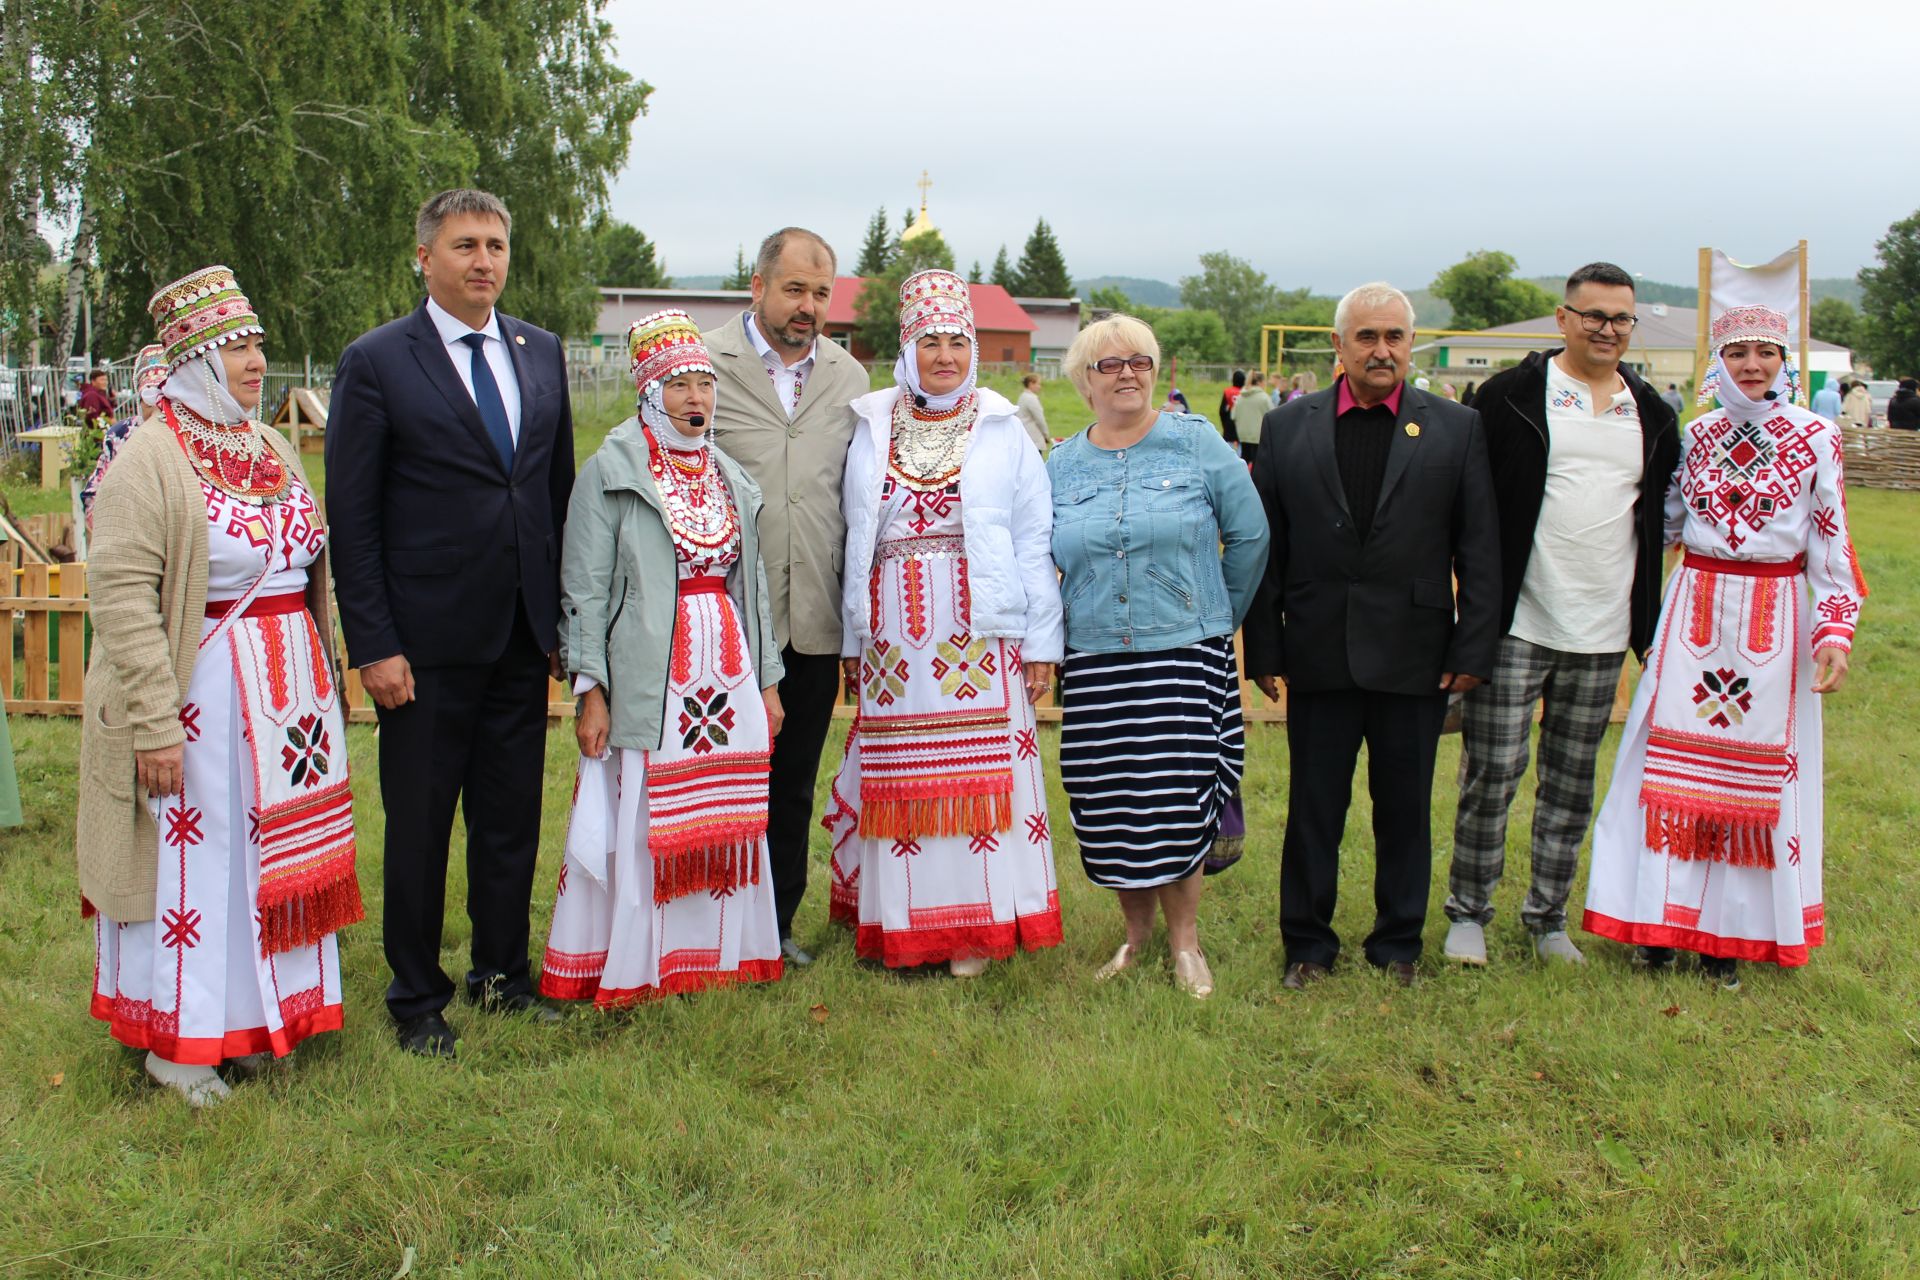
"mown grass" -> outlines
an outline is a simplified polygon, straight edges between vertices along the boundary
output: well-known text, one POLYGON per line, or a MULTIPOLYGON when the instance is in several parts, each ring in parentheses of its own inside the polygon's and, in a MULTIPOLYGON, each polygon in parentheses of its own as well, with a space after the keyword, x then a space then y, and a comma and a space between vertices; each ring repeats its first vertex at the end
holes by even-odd
MULTIPOLYGON (((1202 930, 1220 990, 1202 1005, 1171 988, 1164 959, 1107 986, 1090 980, 1121 934, 1115 904, 1079 874, 1062 796, 1052 800, 1067 942, 967 983, 891 976, 854 965, 846 938, 825 924, 823 840, 799 933, 820 959, 776 986, 669 1001, 611 1016, 580 1012, 555 1029, 453 1009, 462 1038, 455 1066, 404 1057, 386 1030, 377 922, 343 936, 349 1023, 206 1114, 144 1084, 138 1060, 86 1015, 92 932, 79 920, 71 847, 76 725, 16 717, 12 725, 28 826, 0 838, 0 1275, 393 1276, 411 1252, 413 1276, 1801 1277, 1909 1275, 1920 1269, 1920 1147, 1913 1082, 1920 1060, 1913 905, 1920 897, 1913 725, 1920 714, 1920 504, 1910 495, 1855 491, 1849 499, 1874 585, 1850 688, 1828 704, 1828 947, 1800 972, 1754 971, 1733 997, 1688 971, 1656 979, 1630 970, 1622 949, 1590 939, 1585 970, 1537 968, 1518 923, 1531 797, 1518 802, 1490 969, 1469 974, 1437 964, 1458 739, 1444 741, 1435 787, 1436 872, 1423 985, 1403 992, 1354 965, 1302 996, 1282 993, 1275 911, 1287 761, 1281 730, 1251 734, 1248 859, 1209 885, 1202 930)), ((571 736, 550 734, 543 852, 533 911, 537 947, 551 908, 570 780, 571 736)), ((378 920, 382 821, 371 731, 351 731, 364 885, 378 920)), ((1363 786, 1350 823, 1339 929, 1355 943, 1370 920, 1370 843, 1363 786)), ((451 909, 442 963, 462 972, 468 925, 451 909)))

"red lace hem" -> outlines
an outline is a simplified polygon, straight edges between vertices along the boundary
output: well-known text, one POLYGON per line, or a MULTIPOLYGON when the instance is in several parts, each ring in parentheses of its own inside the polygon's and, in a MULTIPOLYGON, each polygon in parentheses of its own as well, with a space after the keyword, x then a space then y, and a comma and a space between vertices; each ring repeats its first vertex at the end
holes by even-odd
POLYGON ((90 1015, 106 1023, 112 1038, 132 1048, 149 1051, 164 1060, 182 1065, 216 1066, 226 1060, 266 1051, 283 1058, 305 1039, 317 1034, 340 1030, 343 1025, 343 1005, 322 1005, 308 1012, 285 1018, 282 1028, 272 1030, 262 1027, 230 1031, 219 1037, 182 1037, 120 1012, 115 1000, 96 991, 92 997, 90 1015))
POLYGON ((668 975, 657 985, 628 988, 602 988, 599 977, 562 977, 542 972, 538 988, 543 997, 561 1000, 592 1000, 597 1008, 605 1008, 642 1003, 714 988, 740 984, 779 981, 784 974, 784 960, 743 960, 736 969, 684 971, 668 975))
POLYGON ((855 925, 855 952, 860 958, 879 961, 889 969, 946 962, 956 958, 984 957, 995 960, 1008 959, 1018 950, 1033 951, 1060 945, 1064 937, 1056 895, 1050 894, 1046 910, 998 924, 890 931, 877 924, 855 925))
POLYGON ((1671 925, 1629 922, 1588 910, 1583 914, 1582 927, 1586 932, 1631 945, 1676 948, 1715 958, 1742 960, 1757 963, 1773 963, 1786 968, 1803 966, 1809 962, 1811 948, 1825 945, 1824 922, 1811 925, 1805 929, 1805 944, 1784 945, 1769 940, 1724 938, 1699 930, 1671 925))

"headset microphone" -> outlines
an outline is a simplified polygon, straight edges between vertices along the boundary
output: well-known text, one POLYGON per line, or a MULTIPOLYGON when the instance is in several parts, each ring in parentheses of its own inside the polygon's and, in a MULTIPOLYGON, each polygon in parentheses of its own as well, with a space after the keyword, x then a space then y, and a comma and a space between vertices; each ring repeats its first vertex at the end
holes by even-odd
POLYGON ((917 393, 912 397, 916 407, 923 409, 927 407, 927 400, 925 396, 917 393))
POLYGON ((685 420, 692 426, 696 428, 704 427, 706 424, 706 415, 696 412, 687 416, 685 420))
POLYGON ((1770 389, 1765 393, 1764 398, 1769 401, 1777 400, 1778 396, 1778 392, 1770 389))

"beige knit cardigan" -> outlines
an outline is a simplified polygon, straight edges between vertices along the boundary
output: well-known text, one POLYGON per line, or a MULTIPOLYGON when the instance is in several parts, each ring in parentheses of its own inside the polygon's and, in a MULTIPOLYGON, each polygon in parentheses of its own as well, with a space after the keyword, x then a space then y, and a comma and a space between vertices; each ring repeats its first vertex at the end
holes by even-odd
MULTIPOLYGON (((76 845, 80 888, 85 901, 119 923, 154 919, 159 846, 158 830, 136 781, 134 751, 164 749, 186 740, 179 716, 192 675, 205 613, 209 564, 207 511, 198 477, 183 448, 162 418, 134 432, 122 446, 96 495, 87 571, 94 640, 84 691, 76 845)), ((309 571, 307 602, 336 675, 325 550, 309 571)), ((298 454, 280 433, 264 430, 268 444, 304 485, 306 477, 298 454)))

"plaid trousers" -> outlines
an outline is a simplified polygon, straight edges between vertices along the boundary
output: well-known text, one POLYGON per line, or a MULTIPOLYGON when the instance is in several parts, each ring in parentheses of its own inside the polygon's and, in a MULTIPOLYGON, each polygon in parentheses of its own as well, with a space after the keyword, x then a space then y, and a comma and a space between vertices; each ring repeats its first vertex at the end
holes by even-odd
POLYGON ((1610 716, 1624 653, 1583 654, 1554 651, 1509 634, 1501 639, 1492 680, 1465 694, 1463 728, 1464 774, 1458 806, 1446 913, 1451 921, 1492 922, 1492 898, 1504 872, 1508 811, 1526 769, 1534 706, 1542 703, 1531 858, 1531 885, 1522 909, 1522 921, 1535 934, 1566 929, 1566 904, 1577 867, 1578 849, 1592 817, 1597 753, 1610 716))

